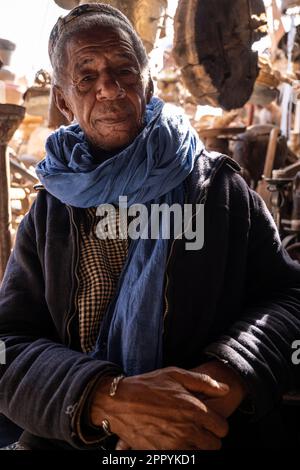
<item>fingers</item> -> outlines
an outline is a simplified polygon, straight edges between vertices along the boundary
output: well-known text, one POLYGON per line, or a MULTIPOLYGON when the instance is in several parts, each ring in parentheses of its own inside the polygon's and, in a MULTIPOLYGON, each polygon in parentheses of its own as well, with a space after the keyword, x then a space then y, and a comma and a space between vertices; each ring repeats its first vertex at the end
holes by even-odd
POLYGON ((194 425, 200 430, 205 429, 219 438, 224 438, 228 434, 229 430, 229 426, 227 420, 221 415, 216 412, 212 409, 205 403, 198 399, 192 396, 184 398, 190 402, 193 408, 191 408, 185 411, 185 417, 187 428, 186 434, 190 435, 191 433, 190 426, 194 425))
POLYGON ((198 431, 197 442, 196 448, 200 450, 220 450, 222 446, 222 443, 220 439, 219 439, 208 431, 204 430, 206 429, 202 429, 198 431))
POLYGON ((115 450, 123 451, 124 450, 130 450, 131 448, 124 440, 120 439, 119 439, 116 445, 115 450))
MULTIPOLYGON (((215 397, 219 398, 227 395, 230 389, 227 385, 216 381, 207 375, 201 373, 182 370, 180 369, 176 369, 171 373, 177 375, 175 379, 179 382, 190 392, 203 395, 206 397, 215 397)), ((217 438, 224 438, 228 433, 229 429, 227 421, 224 417, 214 411, 210 408, 200 399, 198 399, 194 394, 190 399, 195 407, 195 410, 193 414, 193 419, 198 429, 212 433, 217 438)))
POLYGON ((202 410, 199 413, 199 415, 195 416, 195 422, 200 426, 213 434, 219 438, 224 438, 228 434, 229 430, 228 422, 225 418, 218 414, 214 411, 206 406, 202 401, 200 405, 202 410))
POLYGON ((201 373, 188 371, 182 369, 176 368, 171 368, 170 375, 171 375, 188 390, 192 392, 202 393, 210 397, 222 397, 228 394, 229 390, 229 386, 221 382, 218 382, 207 375, 201 373))
POLYGON ((158 444, 156 443, 152 446, 145 446, 139 449, 140 450, 193 450, 220 450, 222 446, 222 441, 205 429, 194 429, 193 436, 191 437, 186 437, 186 439, 180 439, 176 438, 174 439, 170 438, 166 440, 163 434, 160 439, 158 444))

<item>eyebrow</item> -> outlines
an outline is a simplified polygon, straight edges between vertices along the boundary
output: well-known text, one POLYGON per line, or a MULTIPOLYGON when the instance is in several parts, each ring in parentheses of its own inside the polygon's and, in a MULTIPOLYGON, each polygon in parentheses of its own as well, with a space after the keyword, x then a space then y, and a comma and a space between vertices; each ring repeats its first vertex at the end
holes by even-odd
MULTIPOLYGON (((118 53, 114 54, 113 58, 125 59, 131 61, 135 61, 137 64, 138 62, 138 61, 135 55, 127 52, 122 53, 116 52, 118 53)), ((88 65, 94 62, 95 60, 95 58, 86 58, 76 63, 75 67, 75 71, 82 71, 82 69, 84 69, 86 65, 88 65)))
POLYGON ((115 53, 116 57, 119 57, 123 59, 125 59, 123 58, 131 60, 133 59, 137 61, 138 63, 137 57, 133 54, 125 52, 123 53, 115 53))

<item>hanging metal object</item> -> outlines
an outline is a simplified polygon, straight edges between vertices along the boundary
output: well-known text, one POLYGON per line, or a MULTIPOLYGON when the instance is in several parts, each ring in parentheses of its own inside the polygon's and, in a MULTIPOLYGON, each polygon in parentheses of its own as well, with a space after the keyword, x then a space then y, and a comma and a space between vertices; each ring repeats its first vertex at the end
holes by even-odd
MULTIPOLYGON (((152 51, 163 25, 167 7, 167 0, 151 0, 150 2, 147 0, 107 0, 105 1, 89 0, 89 3, 105 3, 117 8, 127 16, 132 23, 141 38, 148 53, 152 51)), ((65 9, 69 10, 81 4, 88 3, 84 0, 55 0, 56 4, 65 9)))
POLYGON ((36 116, 42 116, 45 120, 48 115, 50 90, 51 78, 48 72, 42 69, 36 73, 35 77, 35 81, 33 86, 27 89, 23 96, 24 101, 24 105, 28 114, 36 116))
POLYGON ((216 106, 229 110, 242 107, 248 100, 252 93, 254 84, 258 74, 257 53, 252 51, 252 45, 267 33, 267 20, 263 0, 180 0, 178 6, 174 21, 174 57, 181 70, 185 84, 198 104, 216 106))

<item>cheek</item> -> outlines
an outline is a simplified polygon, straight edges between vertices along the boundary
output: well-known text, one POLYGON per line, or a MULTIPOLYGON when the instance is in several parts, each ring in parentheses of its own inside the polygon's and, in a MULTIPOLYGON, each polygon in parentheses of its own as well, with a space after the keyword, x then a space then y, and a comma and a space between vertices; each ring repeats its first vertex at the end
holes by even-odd
POLYGON ((140 89, 139 91, 130 95, 130 93, 128 96, 135 109, 135 113, 137 121, 140 122, 144 114, 146 106, 146 102, 145 95, 140 89))
POLYGON ((76 100, 75 111, 74 113, 76 118, 80 125, 81 123, 89 126, 91 113, 93 109, 93 104, 92 100, 88 97, 86 97, 76 100))

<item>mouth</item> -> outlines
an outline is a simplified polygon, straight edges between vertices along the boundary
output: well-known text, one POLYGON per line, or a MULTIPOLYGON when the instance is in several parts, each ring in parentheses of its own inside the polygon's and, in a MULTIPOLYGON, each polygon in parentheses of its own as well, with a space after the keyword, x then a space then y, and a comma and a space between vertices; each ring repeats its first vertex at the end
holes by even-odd
POLYGON ((126 122, 126 121, 128 122, 129 117, 126 115, 125 117, 124 115, 120 116, 116 115, 118 116, 114 116, 99 118, 94 121, 97 123, 108 125, 112 125, 126 122))

